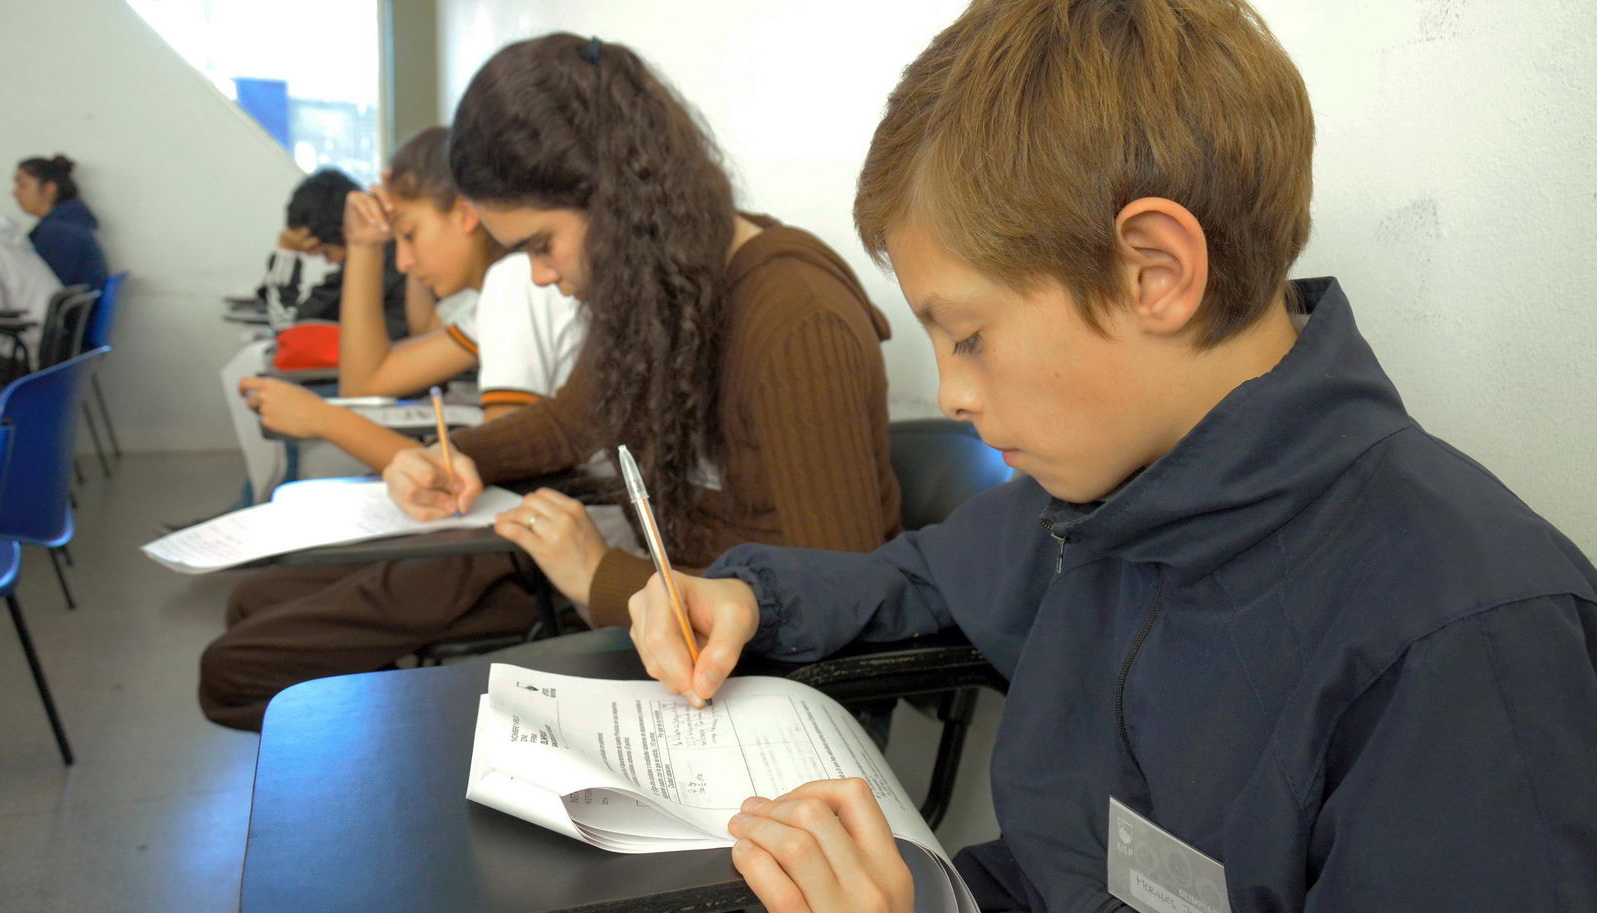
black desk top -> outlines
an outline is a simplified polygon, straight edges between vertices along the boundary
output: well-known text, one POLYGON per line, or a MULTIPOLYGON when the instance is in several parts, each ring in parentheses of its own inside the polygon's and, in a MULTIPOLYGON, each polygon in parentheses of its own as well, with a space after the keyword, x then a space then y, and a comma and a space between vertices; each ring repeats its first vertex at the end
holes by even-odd
MULTIPOLYGON (((259 753, 241 889, 241 913, 343 913, 355 910, 394 913, 534 913, 538 911, 723 911, 746 907, 755 902, 724 849, 633 855, 603 851, 464 799, 479 695, 486 690, 488 665, 474 664, 342 676, 303 683, 280 693, 268 707, 259 753)), ((536 665, 548 671, 616 678, 642 678, 637 656, 629 652, 549 657, 536 665)))

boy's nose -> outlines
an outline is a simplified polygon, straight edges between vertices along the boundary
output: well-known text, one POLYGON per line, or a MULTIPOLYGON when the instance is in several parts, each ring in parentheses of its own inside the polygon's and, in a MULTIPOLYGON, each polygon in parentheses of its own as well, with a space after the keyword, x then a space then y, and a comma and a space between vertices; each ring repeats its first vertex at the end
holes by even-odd
POLYGON ((980 396, 974 385, 962 379, 943 373, 939 381, 937 400, 939 408, 945 416, 958 421, 971 421, 980 411, 980 396))

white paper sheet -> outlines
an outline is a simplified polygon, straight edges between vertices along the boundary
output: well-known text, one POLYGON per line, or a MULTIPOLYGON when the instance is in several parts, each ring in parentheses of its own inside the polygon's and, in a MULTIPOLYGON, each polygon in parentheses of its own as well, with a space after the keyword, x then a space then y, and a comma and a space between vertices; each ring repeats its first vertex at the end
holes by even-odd
MULTIPOLYGON (((384 405, 353 405, 348 407, 354 412, 384 427, 397 429, 432 428, 436 426, 436 417, 431 405, 411 402, 397 402, 384 405)), ((445 423, 449 428, 475 426, 483 422, 483 410, 476 406, 456 404, 445 404, 443 410, 445 423)))
POLYGON ((815 689, 779 678, 748 677, 729 679, 708 708, 697 710, 653 681, 616 681, 570 677, 494 663, 488 692, 480 702, 467 798, 611 851, 633 853, 731 847, 726 823, 749 796, 777 797, 809 781, 860 776, 870 785, 916 878, 917 910, 976 912, 975 904, 946 854, 874 744, 848 711, 815 689))
POLYGON ((305 481, 279 486, 272 502, 236 511, 170 534, 143 546, 146 555, 169 568, 185 573, 207 573, 292 551, 398 535, 491 525, 495 514, 518 505, 522 498, 502 488, 488 487, 464 516, 424 522, 412 519, 388 498, 384 482, 328 479, 305 481))

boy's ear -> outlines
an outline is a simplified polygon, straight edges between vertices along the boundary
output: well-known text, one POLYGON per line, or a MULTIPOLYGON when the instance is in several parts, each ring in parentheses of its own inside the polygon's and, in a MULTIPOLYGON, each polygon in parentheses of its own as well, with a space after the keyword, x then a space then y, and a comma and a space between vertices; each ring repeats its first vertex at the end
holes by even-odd
POLYGON ((1128 304, 1144 331, 1161 336, 1176 335, 1188 327, 1201 306, 1207 284, 1208 262, 1206 239, 1202 226, 1188 209, 1168 199, 1149 197, 1132 201, 1120 211, 1115 220, 1116 251, 1128 304))
POLYGON ((457 195, 452 206, 452 215, 463 233, 472 233, 480 226, 480 218, 477 211, 465 197, 457 195))

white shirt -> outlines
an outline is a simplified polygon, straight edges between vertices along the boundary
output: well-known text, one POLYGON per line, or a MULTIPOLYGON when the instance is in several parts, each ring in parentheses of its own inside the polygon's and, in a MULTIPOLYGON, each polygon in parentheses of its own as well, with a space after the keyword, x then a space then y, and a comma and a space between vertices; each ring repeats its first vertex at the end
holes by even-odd
MULTIPOLYGON (((48 265, 39 255, 19 225, 8 216, 0 215, 0 309, 24 311, 25 318, 42 322, 53 294, 61 289, 62 285, 48 265)), ((36 327, 21 334, 24 344, 36 355, 41 329, 36 327)))
POLYGON ((554 393, 565 383, 578 356, 586 331, 586 318, 578 301, 551 287, 539 287, 532 282, 529 257, 521 252, 504 257, 488 269, 474 313, 463 315, 447 328, 452 338, 479 356, 478 382, 483 407, 506 403, 523 404, 554 393))

